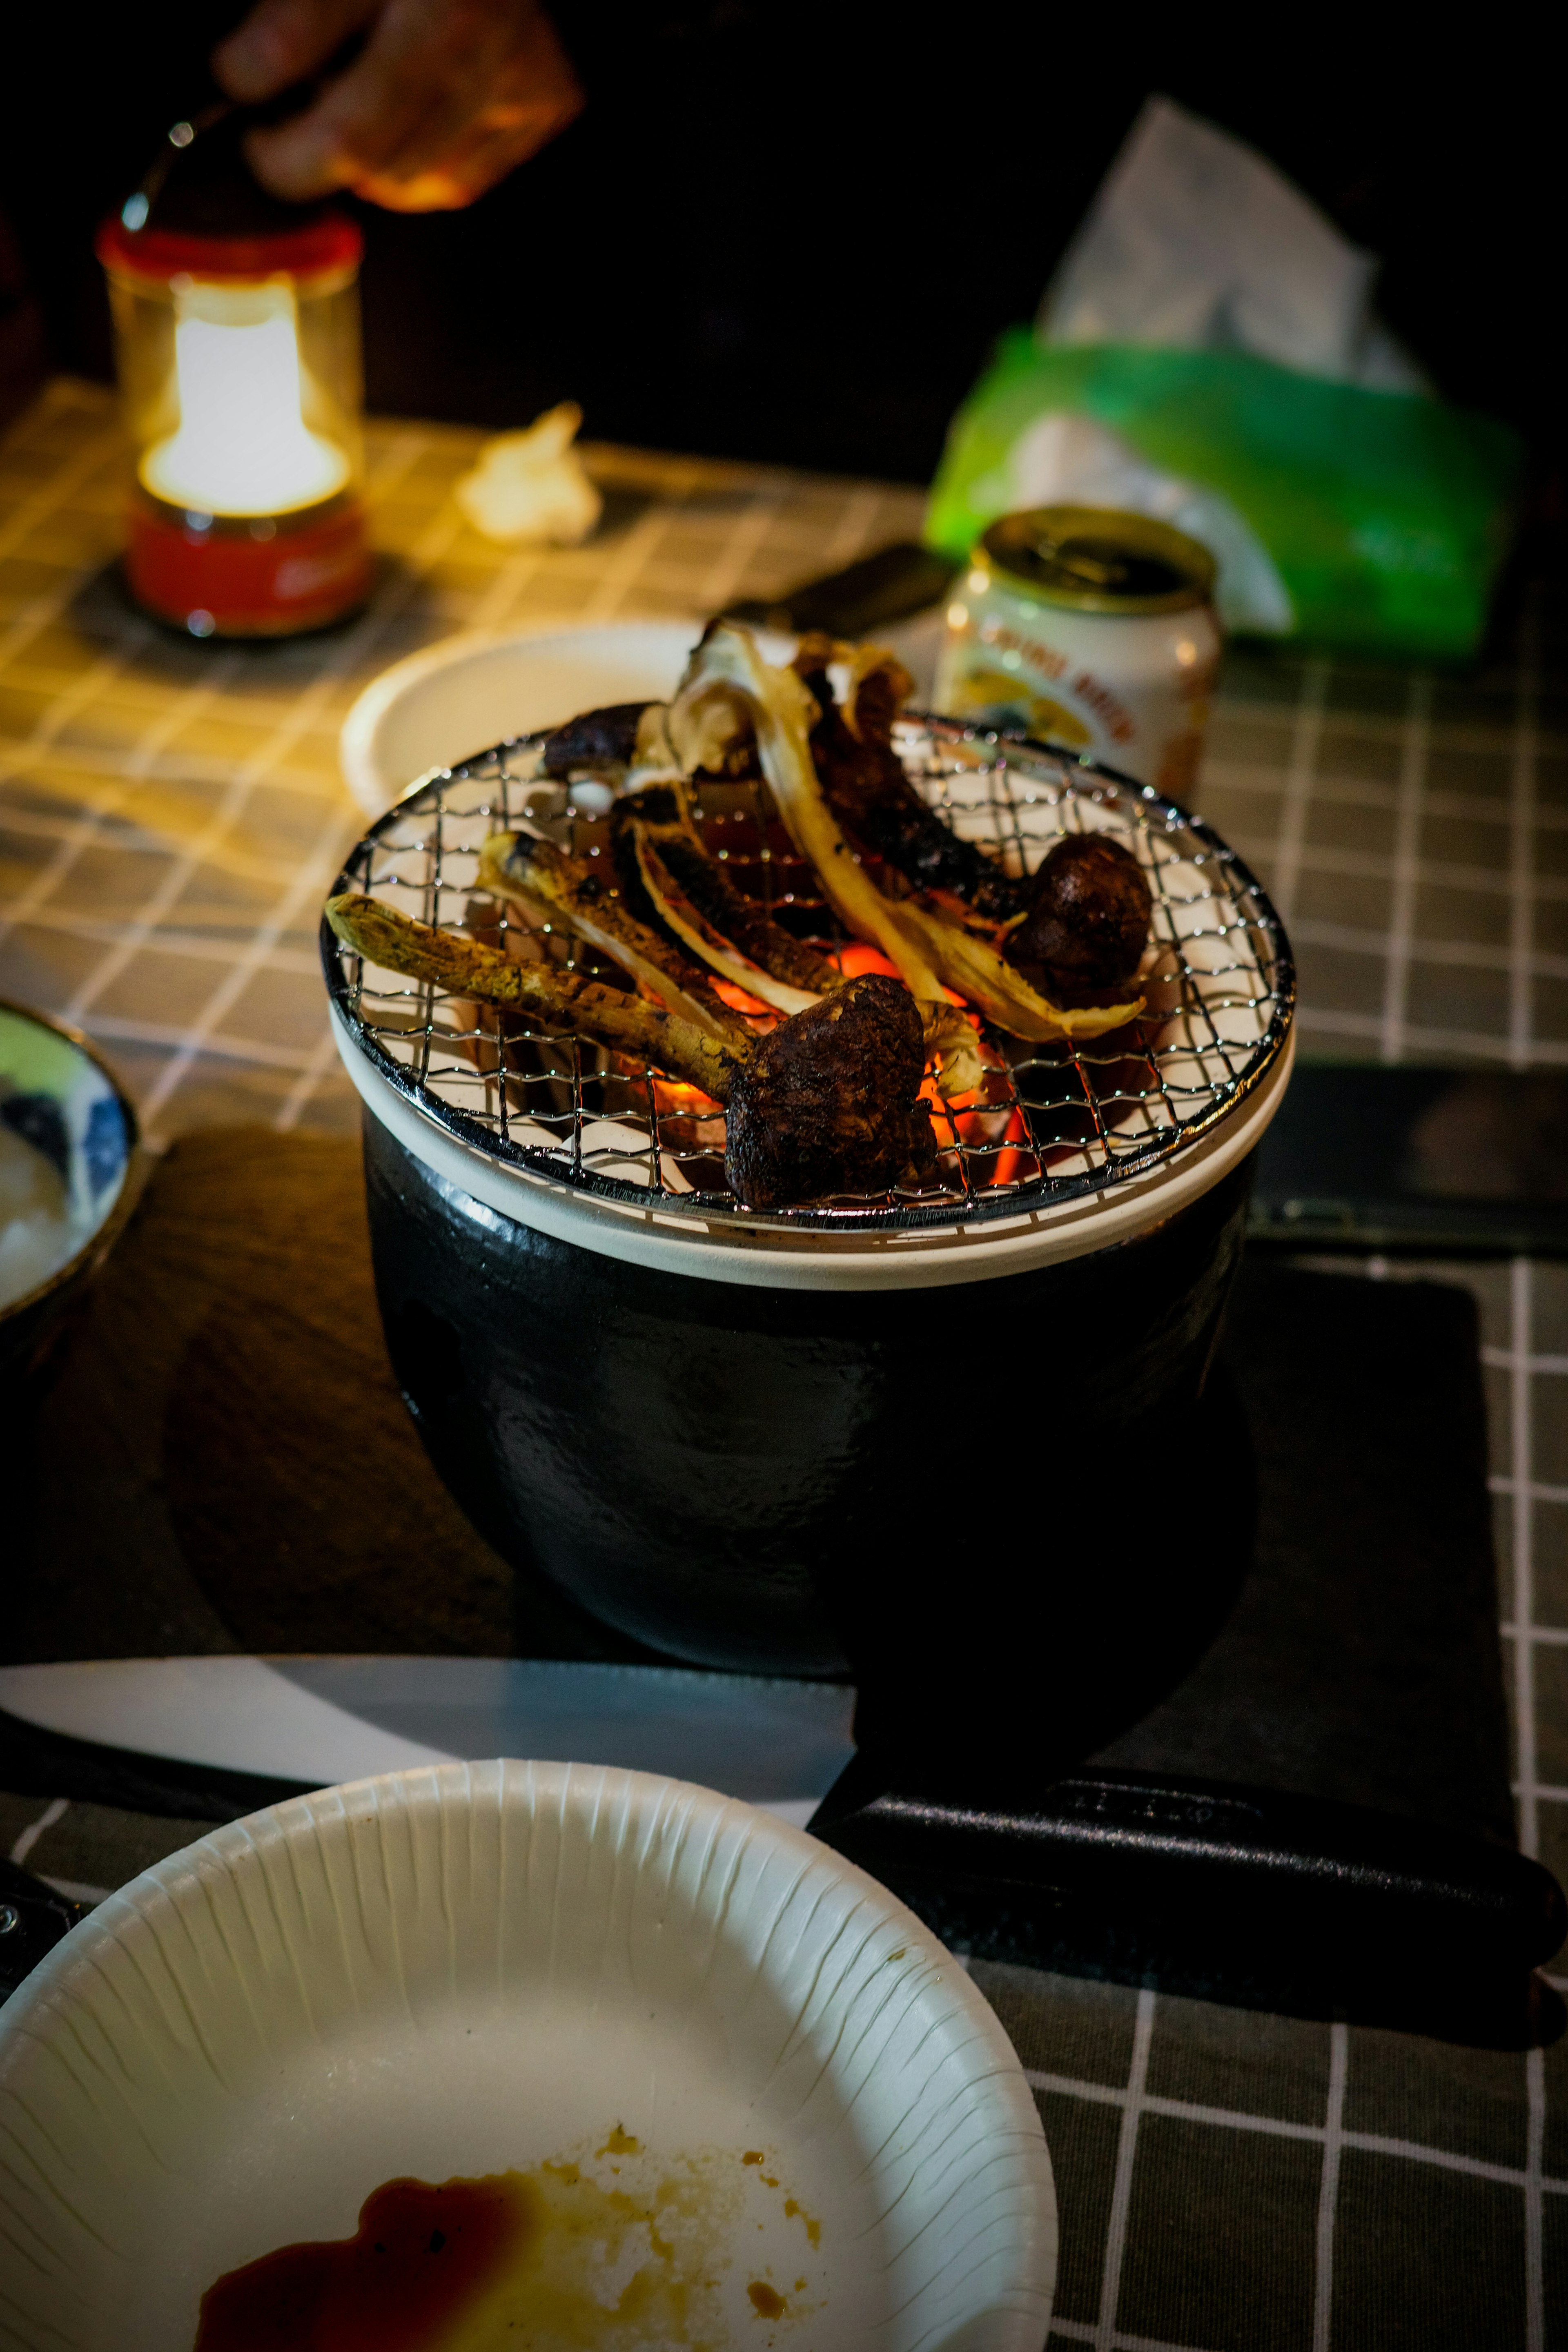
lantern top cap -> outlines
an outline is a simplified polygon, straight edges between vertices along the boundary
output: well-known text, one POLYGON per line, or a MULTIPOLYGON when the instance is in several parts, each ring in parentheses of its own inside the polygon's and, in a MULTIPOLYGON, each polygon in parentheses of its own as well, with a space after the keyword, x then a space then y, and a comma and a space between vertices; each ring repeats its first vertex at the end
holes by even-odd
POLYGON ((162 227, 155 219, 132 229, 119 214, 107 218, 97 234, 96 249, 100 261, 115 274, 163 284, 181 274, 205 280, 259 280, 284 275, 299 279, 310 279, 354 268, 363 257, 363 237, 357 223, 342 213, 329 210, 309 214, 295 224, 255 234, 205 235, 189 229, 162 227))

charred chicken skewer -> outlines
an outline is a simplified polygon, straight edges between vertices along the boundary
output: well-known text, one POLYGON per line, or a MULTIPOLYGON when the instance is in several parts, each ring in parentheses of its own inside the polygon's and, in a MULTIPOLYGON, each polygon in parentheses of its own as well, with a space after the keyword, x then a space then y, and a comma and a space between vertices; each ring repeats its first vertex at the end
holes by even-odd
POLYGON ((529 1013, 649 1062, 698 1087, 726 1108, 726 1175, 734 1193, 753 1208, 773 1210, 841 1195, 875 1195, 934 1175, 935 1148, 926 1106, 917 1098, 925 1058, 919 1012, 903 986, 882 975, 864 974, 760 1038, 748 1031, 743 1045, 720 1044, 696 1025, 635 995, 584 980, 544 962, 518 963, 479 942, 422 924, 368 897, 348 892, 328 900, 326 914, 336 936, 368 962, 464 996, 529 1013))

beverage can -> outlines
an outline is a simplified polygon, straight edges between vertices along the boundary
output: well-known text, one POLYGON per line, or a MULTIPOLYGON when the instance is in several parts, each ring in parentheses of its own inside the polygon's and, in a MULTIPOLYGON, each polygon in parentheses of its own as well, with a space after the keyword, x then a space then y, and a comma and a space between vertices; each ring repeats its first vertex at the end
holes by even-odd
POLYGON ((1060 506, 1004 517, 987 530, 952 589, 933 698, 938 711, 1093 756, 1174 798, 1185 798, 1194 783, 1223 643, 1212 603, 1214 560, 1202 544, 1154 519, 1114 510, 1060 506))

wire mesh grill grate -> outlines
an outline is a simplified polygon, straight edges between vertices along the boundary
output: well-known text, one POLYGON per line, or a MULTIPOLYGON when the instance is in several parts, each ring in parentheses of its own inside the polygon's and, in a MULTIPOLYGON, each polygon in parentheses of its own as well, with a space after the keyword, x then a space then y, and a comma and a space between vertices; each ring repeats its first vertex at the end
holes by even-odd
MULTIPOLYGON (((895 1230, 1006 1216, 1096 1192, 1142 1173, 1205 1132, 1259 1082, 1283 1046, 1294 1000, 1293 963, 1277 915, 1245 866, 1209 828, 1159 794, 1087 761, 942 720, 911 717, 899 722, 898 747, 916 786, 960 833, 991 849, 1014 874, 1033 872, 1061 834, 1107 827, 1141 857, 1154 899, 1150 945, 1138 985, 1146 1005, 1136 1021, 1100 1040, 1037 1045, 982 1029, 988 1075, 978 1094, 948 1100, 931 1091, 940 1174, 924 1187, 761 1215, 741 1203, 724 1181, 722 1112, 692 1090, 586 1041, 367 967, 322 928, 329 989, 358 1045, 405 1095, 449 1132, 532 1171, 624 1203, 754 1225, 895 1230)), ((582 857, 610 861, 605 786, 565 788, 540 776, 538 734, 499 746, 429 780, 381 820, 353 855, 336 887, 370 892, 411 916, 626 986, 625 974, 578 940, 538 928, 477 890, 478 852, 489 832, 526 823, 582 857)), ((694 808, 709 848, 782 924, 842 957, 847 969, 888 968, 845 935, 756 782, 700 787, 694 808)))

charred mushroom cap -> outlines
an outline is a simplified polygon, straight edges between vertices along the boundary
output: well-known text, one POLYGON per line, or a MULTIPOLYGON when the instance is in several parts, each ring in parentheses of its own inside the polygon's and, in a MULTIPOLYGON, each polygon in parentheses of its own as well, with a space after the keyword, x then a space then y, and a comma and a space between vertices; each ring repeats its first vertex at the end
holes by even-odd
POLYGON ((925 1056, 920 1010, 903 985, 885 975, 861 975, 810 1011, 796 1014, 766 1035, 733 1079, 727 1103, 726 1171, 732 1189, 750 1207, 766 1210, 809 1203, 835 1195, 878 1195, 905 1181, 917 1182, 935 1171, 934 1145, 928 1111, 918 1099, 925 1056))
POLYGON ((1010 940, 1007 951, 1010 961, 1044 968, 1055 992, 1068 1002, 1124 989, 1137 971, 1148 935, 1152 908, 1150 885, 1137 858, 1109 835, 1097 833, 1063 837, 1051 850, 1036 875, 1029 913, 1010 940))
POLYGON ((542 746, 541 771, 549 777, 562 780, 578 770, 596 770, 629 767, 636 754, 638 724, 648 703, 636 702, 600 708, 576 716, 551 732, 542 746))

